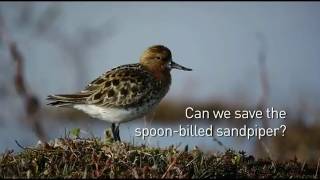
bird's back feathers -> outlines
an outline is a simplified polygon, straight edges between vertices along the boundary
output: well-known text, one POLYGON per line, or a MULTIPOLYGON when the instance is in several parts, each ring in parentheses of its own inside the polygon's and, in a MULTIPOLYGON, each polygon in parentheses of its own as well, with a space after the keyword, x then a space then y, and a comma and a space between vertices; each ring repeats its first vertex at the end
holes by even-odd
POLYGON ((107 72, 103 74, 88 84, 84 90, 78 93, 72 94, 55 95, 51 95, 46 99, 53 101, 48 105, 59 106, 70 106, 78 104, 85 104, 101 106, 106 107, 111 107, 128 108, 142 104, 147 103, 156 95, 160 99, 166 94, 169 88, 171 81, 171 76, 169 82, 165 83, 157 80, 152 74, 147 71, 138 63, 136 64, 132 64, 124 65, 114 68, 107 72))

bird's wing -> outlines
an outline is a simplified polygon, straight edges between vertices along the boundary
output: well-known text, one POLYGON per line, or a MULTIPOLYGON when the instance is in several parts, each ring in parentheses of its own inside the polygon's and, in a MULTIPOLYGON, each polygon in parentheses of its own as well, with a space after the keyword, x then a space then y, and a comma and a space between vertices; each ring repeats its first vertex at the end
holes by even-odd
POLYGON ((152 91, 156 85, 156 81, 154 77, 149 73, 142 68, 139 64, 131 64, 129 65, 123 65, 113 69, 105 73, 90 83, 81 93, 86 94, 91 94, 86 99, 86 104, 91 104, 108 107, 128 107, 133 106, 148 100, 148 96, 152 91))

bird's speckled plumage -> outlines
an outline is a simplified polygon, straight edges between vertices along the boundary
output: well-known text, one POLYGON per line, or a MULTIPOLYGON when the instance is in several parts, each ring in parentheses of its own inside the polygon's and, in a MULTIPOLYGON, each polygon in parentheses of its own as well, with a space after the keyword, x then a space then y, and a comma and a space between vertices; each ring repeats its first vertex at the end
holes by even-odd
POLYGON ((170 80, 166 82, 156 80, 154 76, 150 73, 142 68, 141 64, 130 64, 128 65, 123 65, 113 69, 105 73, 87 85, 85 89, 78 93, 73 95, 60 95, 50 96, 50 99, 54 99, 54 97, 64 97, 59 103, 59 98, 55 105, 60 106, 68 105, 68 103, 75 104, 87 104, 101 106, 105 107, 120 108, 128 108, 136 106, 140 106, 149 101, 153 98, 160 98, 165 95, 169 88, 171 81, 171 77, 169 78, 170 80))
POLYGON ((184 70, 191 70, 173 62, 171 52, 167 47, 161 45, 157 45, 148 48, 142 55, 139 63, 124 65, 114 68, 106 72, 90 83, 81 91, 77 93, 71 94, 52 95, 48 96, 48 100, 52 101, 48 105, 71 107, 84 111, 93 117, 108 121, 114 123, 119 123, 135 119, 146 114, 156 106, 167 93, 171 84, 171 77, 170 72, 172 68, 184 70))

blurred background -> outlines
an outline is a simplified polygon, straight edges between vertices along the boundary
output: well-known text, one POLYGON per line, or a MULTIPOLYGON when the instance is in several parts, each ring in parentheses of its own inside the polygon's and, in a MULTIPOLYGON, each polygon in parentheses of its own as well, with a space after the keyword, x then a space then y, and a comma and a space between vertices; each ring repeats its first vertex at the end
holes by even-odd
POLYGON ((137 62, 144 49, 155 44, 162 44, 172 49, 174 61, 194 70, 191 72, 173 71, 173 81, 171 89, 156 111, 146 118, 122 124, 120 128, 122 140, 138 144, 145 143, 154 146, 166 147, 172 144, 184 147, 187 143, 191 149, 195 146, 209 152, 218 152, 228 148, 245 151, 256 156, 266 156, 276 159, 296 158, 306 161, 316 161, 320 156, 320 115, 320 35, 320 2, 151 2, 27 2, 0 2, 0 152, 9 149, 20 150, 14 140, 26 146, 35 144, 40 140, 48 140, 64 136, 66 132, 73 128, 81 128, 81 136, 104 136, 104 130, 111 125, 106 122, 93 119, 81 112, 70 109, 47 107, 45 98, 48 94, 69 93, 81 90, 92 80, 104 72, 119 65, 137 62), (216 127, 241 127, 245 124, 253 128, 255 124, 264 127, 279 127, 282 123, 287 126, 285 135, 261 140, 230 137, 223 138, 169 137, 153 137, 145 141, 133 136, 136 127, 167 127, 178 128, 179 124, 196 124, 203 127, 212 124, 216 127), (186 120, 184 110, 189 106, 210 110, 215 109, 262 109, 270 107, 287 111, 287 120, 186 120))

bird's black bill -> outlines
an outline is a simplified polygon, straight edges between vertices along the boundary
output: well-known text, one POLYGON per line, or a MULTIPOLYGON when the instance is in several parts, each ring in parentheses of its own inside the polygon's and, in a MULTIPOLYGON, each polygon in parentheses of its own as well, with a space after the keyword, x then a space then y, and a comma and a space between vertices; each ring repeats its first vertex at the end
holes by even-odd
POLYGON ((172 69, 177 69, 187 71, 192 71, 192 69, 184 67, 184 66, 178 64, 173 61, 171 61, 170 66, 172 69))

